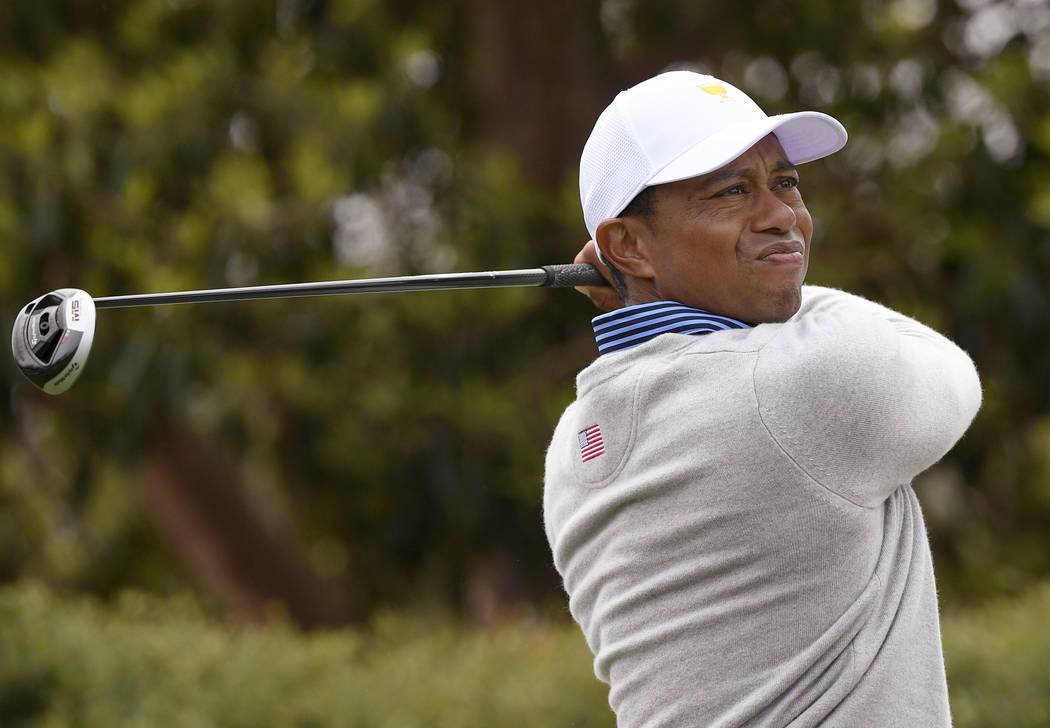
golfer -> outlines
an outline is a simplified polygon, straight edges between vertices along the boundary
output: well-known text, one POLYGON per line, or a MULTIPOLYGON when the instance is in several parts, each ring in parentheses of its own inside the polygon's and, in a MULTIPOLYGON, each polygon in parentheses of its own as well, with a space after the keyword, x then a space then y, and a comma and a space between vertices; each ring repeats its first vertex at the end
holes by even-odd
MULTIPOLYGON (((617 291, 586 290, 606 313, 593 319, 599 357, 577 376, 577 397, 558 423, 546 459, 544 511, 546 533, 574 615, 593 653, 596 676, 609 684, 609 701, 621 728, 783 726, 934 728, 951 725, 933 568, 922 514, 910 481, 941 458, 960 438, 979 409, 981 392, 974 364, 953 342, 906 316, 846 292, 804 284, 814 224, 800 194, 798 165, 832 154, 845 144, 846 132, 834 118, 812 111, 768 117, 740 89, 712 77, 681 71, 661 74, 619 94, 601 115, 582 153, 580 180, 585 222, 617 291)), ((576 260, 599 263, 590 242, 576 260)))

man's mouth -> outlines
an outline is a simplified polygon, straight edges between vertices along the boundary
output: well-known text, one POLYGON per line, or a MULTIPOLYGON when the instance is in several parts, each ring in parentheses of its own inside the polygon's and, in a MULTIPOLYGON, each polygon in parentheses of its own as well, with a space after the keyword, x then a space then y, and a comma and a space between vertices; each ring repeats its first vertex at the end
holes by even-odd
POLYGON ((798 241, 786 241, 778 243, 772 244, 760 252, 758 259, 761 262, 779 265, 801 265, 804 261, 804 244, 798 241))

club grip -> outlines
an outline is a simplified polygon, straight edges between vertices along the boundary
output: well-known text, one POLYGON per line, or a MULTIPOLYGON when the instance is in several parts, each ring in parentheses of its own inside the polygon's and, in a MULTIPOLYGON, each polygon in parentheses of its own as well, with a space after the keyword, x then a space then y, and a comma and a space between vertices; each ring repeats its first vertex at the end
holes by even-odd
POLYGON ((608 282, 595 266, 585 263, 579 264, 563 264, 541 266, 547 276, 546 281, 540 285, 544 287, 553 287, 557 288, 585 286, 608 286, 608 282))

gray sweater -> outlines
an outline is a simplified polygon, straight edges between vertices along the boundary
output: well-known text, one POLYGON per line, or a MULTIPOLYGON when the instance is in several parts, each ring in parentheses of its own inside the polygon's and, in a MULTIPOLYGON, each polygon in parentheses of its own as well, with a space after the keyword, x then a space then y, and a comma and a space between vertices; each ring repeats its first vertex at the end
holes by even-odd
POLYGON ((806 286, 800 311, 789 322, 695 336, 664 334, 635 349, 602 356, 577 376, 577 400, 563 413, 547 453, 544 499, 545 529, 571 608, 593 653, 596 676, 610 685, 609 701, 622 728, 763 726, 936 727, 951 725, 932 562, 922 514, 909 481, 944 455, 963 434, 980 406, 980 385, 971 358, 946 338, 899 313, 840 291, 806 286))

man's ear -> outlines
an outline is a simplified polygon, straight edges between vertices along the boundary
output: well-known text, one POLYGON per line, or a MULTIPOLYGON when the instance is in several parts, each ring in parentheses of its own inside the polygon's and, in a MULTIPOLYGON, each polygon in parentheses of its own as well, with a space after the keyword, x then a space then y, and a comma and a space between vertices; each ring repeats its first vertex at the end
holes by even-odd
POLYGON ((646 254, 650 246, 645 244, 652 233, 642 220, 634 216, 605 219, 596 229, 595 242, 605 259, 609 261, 626 276, 642 279, 653 279, 654 273, 646 254))

